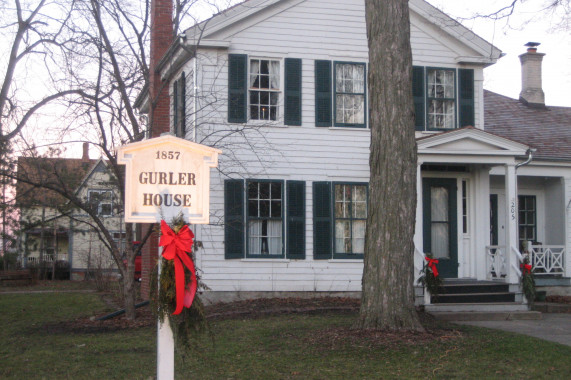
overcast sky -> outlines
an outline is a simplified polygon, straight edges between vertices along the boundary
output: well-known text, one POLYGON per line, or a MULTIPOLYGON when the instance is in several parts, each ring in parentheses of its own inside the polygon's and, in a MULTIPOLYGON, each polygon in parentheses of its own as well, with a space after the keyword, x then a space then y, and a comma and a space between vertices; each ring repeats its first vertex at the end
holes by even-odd
MULTIPOLYGON (((517 99, 521 90, 521 65, 518 56, 526 51, 524 44, 530 41, 541 42, 537 52, 546 53, 543 62, 543 87, 547 105, 571 107, 571 25, 569 21, 567 30, 558 29, 554 30, 554 23, 561 19, 556 15, 547 14, 540 10, 547 0, 528 0, 518 6, 509 20, 500 20, 496 21, 480 18, 472 20, 458 20, 463 24, 471 29, 477 34, 500 49, 506 55, 494 65, 486 69, 484 87, 492 91, 517 99)), ((512 2, 508 0, 427 0, 432 4, 451 16, 468 18, 478 12, 492 12, 512 2)))

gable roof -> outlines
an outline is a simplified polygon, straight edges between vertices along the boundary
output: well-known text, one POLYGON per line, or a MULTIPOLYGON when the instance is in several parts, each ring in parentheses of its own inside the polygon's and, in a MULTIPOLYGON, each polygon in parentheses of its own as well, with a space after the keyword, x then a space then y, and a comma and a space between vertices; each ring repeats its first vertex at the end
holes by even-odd
POLYGON ((540 159, 552 161, 571 161, 571 107, 558 107, 532 108, 525 105, 518 100, 485 90, 484 97, 485 131, 525 144, 537 150, 534 155, 534 159, 540 159))
POLYGON ((26 183, 25 180, 40 184, 45 184, 56 187, 66 191, 73 192, 77 189, 84 180, 89 172, 94 168, 99 160, 83 159, 57 158, 33 157, 19 157, 17 167, 17 175, 19 179, 16 185, 16 204, 20 207, 28 207, 37 206, 56 207, 66 203, 68 200, 56 192, 26 183))

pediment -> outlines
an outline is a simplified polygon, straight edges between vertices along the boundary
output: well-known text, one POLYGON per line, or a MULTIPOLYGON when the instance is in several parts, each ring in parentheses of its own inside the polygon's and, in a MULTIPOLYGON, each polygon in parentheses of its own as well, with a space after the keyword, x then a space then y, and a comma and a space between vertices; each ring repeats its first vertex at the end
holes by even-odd
POLYGON ((461 156, 472 155, 476 156, 480 155, 487 156, 512 156, 512 157, 525 155, 529 147, 521 143, 488 133, 482 130, 471 128, 466 128, 419 139, 417 142, 419 154, 459 155, 461 156))

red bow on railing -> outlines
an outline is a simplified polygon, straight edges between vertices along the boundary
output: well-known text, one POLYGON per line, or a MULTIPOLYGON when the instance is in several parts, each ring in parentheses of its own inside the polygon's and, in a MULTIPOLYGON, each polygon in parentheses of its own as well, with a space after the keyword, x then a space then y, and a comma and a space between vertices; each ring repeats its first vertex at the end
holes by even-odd
POLYGON ((164 220, 161 223, 161 234, 159 246, 164 247, 162 255, 166 260, 174 260, 176 292, 176 309, 172 315, 176 315, 181 313, 183 306, 189 308, 192 304, 197 288, 197 283, 194 263, 189 254, 192 249, 194 235, 187 225, 183 226, 177 234, 170 228, 164 220), (188 288, 185 290, 185 277, 183 264, 190 270, 191 276, 191 281, 188 288))
POLYGON ((531 274, 532 265, 530 264, 520 264, 520 268, 523 270, 523 274, 531 274))
POLYGON ((438 277, 438 271, 436 265, 439 261, 438 259, 434 259, 427 257, 425 257, 425 259, 428 263, 428 267, 432 270, 434 277, 438 277))

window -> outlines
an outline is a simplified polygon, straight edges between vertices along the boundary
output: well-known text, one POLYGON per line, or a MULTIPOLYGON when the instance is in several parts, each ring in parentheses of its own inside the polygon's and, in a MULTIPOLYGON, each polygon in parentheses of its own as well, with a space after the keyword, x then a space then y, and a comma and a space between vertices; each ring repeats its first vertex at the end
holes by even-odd
POLYGON ((250 59, 249 92, 250 106, 250 118, 253 120, 267 120, 276 121, 278 117, 279 100, 280 90, 280 62, 276 60, 250 59))
POLYGON ((119 248, 122 254, 123 254, 125 250, 125 246, 126 232, 113 232, 112 235, 113 239, 119 246, 119 248))
POLYGON ((367 185, 334 184, 335 204, 335 255, 343 257, 353 255, 360 255, 364 254, 365 231, 367 215, 367 185))
POLYGON ((335 126, 350 126, 365 127, 365 64, 341 63, 335 63, 335 126))
POLYGON ((443 69, 427 69, 427 91, 428 113, 428 129, 455 129, 455 70, 443 69))
POLYGON ((536 198, 535 196, 525 195, 518 196, 519 220, 519 237, 520 243, 524 241, 537 241, 537 232, 536 219, 537 215, 536 198))
POLYGON ((415 112, 415 129, 419 131, 432 130, 432 131, 445 130, 475 125, 474 88, 474 69, 427 68, 420 66, 413 66, 412 89, 415 112))
POLYGON ((305 259, 305 182, 301 181, 261 180, 253 180, 230 179, 225 181, 224 192, 224 215, 225 259, 256 258, 274 258, 305 259))
POLYGON ((366 222, 368 211, 368 185, 364 183, 347 183, 313 182, 313 191, 314 253, 314 259, 339 259, 362 258, 364 253, 366 222))
POLYGON ((247 203, 248 225, 247 224, 248 242, 248 256, 254 257, 265 256, 283 256, 283 251, 282 235, 283 231, 283 200, 282 196, 283 192, 283 183, 266 181, 262 182, 252 181, 247 181, 247 192, 248 196, 247 203))
POLYGON ((178 80, 173 83, 173 122, 174 132, 177 137, 185 138, 186 132, 186 84, 185 73, 183 72, 178 80))
POLYGON ((113 214, 112 209, 113 202, 112 204, 113 195, 111 190, 88 190, 88 201, 91 206, 96 213, 100 216, 110 216, 113 214))

